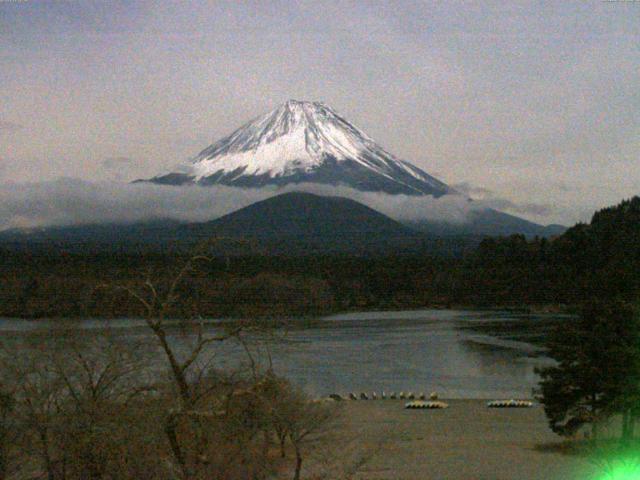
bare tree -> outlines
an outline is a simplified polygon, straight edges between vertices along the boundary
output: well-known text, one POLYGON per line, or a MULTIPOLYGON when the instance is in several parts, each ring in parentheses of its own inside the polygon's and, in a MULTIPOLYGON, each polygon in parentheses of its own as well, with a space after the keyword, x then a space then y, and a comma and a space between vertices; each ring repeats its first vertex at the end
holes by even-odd
POLYGON ((57 427, 56 421, 59 413, 63 387, 52 368, 46 350, 42 348, 45 341, 42 335, 38 334, 26 338, 24 342, 18 346, 3 342, 0 363, 4 380, 13 385, 14 412, 18 428, 23 436, 21 444, 24 454, 35 458, 41 469, 49 480, 55 480, 59 457, 55 448, 54 433, 57 427))
POLYGON ((185 319, 183 326, 190 328, 195 339, 188 352, 180 359, 175 349, 168 341, 169 318, 172 311, 180 299, 179 289, 181 285, 189 275, 196 271, 198 263, 209 262, 213 259, 209 256, 197 254, 189 258, 170 281, 168 287, 163 289, 148 276, 138 288, 129 286, 119 285, 114 288, 118 290, 124 290, 144 308, 144 319, 147 325, 156 338, 168 362, 173 379, 177 387, 183 410, 193 408, 198 399, 196 393, 192 390, 189 380, 190 370, 208 345, 227 340, 237 335, 244 326, 241 322, 233 326, 226 325, 226 329, 222 332, 214 335, 206 335, 202 320, 185 319))
POLYGON ((313 402, 273 373, 270 349, 274 322, 237 321, 220 324, 209 330, 202 319, 175 321, 181 302, 189 303, 188 277, 197 271, 199 264, 211 260, 207 255, 194 255, 165 283, 144 276, 138 285, 125 285, 114 287, 135 300, 144 310, 144 322, 152 336, 146 336, 155 346, 134 343, 107 328, 84 332, 72 324, 31 336, 27 342, 5 349, 0 363, 3 375, 14 388, 6 398, 0 395, 0 475, 5 464, 2 448, 6 423, 15 418, 23 435, 19 447, 25 465, 20 478, 46 477, 50 480, 86 480, 158 478, 198 480, 211 478, 264 480, 275 472, 275 466, 282 463, 275 454, 274 433, 284 454, 288 440, 296 453, 295 478, 299 479, 305 455, 324 438, 334 411, 330 406, 313 402), (245 355, 247 366, 220 371, 214 368, 215 353, 222 350, 212 347, 232 339, 245 355), (147 346, 162 355, 162 364, 168 365, 168 380, 153 375, 157 364, 147 354, 147 346), (266 369, 262 368, 262 358, 267 358, 266 369))
MULTIPOLYGON (((77 329, 57 329, 29 336, 23 343, 4 347, 0 364, 4 378, 13 385, 13 410, 15 431, 21 434, 19 447, 26 470, 22 475, 29 476, 28 470, 36 464, 49 480, 70 478, 95 479, 111 476, 117 470, 119 459, 129 456, 136 435, 145 430, 138 427, 141 419, 132 417, 131 402, 150 389, 143 385, 145 364, 141 349, 113 337, 106 332, 83 332, 77 329)), ((122 471, 118 478, 128 478, 122 471)))
POLYGON ((147 325, 157 340, 169 366, 173 383, 179 399, 177 406, 169 410, 165 418, 164 429, 174 459, 178 465, 183 478, 193 478, 200 467, 211 462, 206 453, 209 439, 203 430, 212 414, 210 407, 203 409, 201 404, 216 386, 204 381, 206 372, 211 364, 211 357, 203 359, 203 354, 210 345, 223 342, 237 337, 248 325, 244 322, 228 323, 214 333, 207 334, 202 320, 188 319, 182 322, 182 327, 190 331, 192 342, 186 348, 186 352, 179 354, 175 346, 169 342, 170 315, 180 298, 180 287, 187 277, 196 271, 198 264, 212 261, 209 256, 197 254, 189 258, 164 289, 150 278, 146 278, 138 288, 118 285, 117 289, 124 290, 143 307, 145 314, 144 318, 147 325), (185 421, 191 425, 191 435, 195 437, 196 442, 187 442, 181 441, 180 431, 181 425, 185 421), (188 459, 184 443, 190 443, 195 449, 195 454, 188 459))
POLYGON ((56 377, 63 383, 65 427, 60 431, 64 434, 65 455, 74 459, 68 466, 75 477, 97 480, 106 477, 115 466, 114 460, 123 453, 119 447, 119 443, 131 444, 131 435, 135 429, 135 423, 130 422, 127 415, 129 404, 140 396, 155 389, 145 381, 148 364, 143 347, 116 337, 108 328, 97 333, 71 329, 52 346, 51 361, 56 377))
POLYGON ((301 391, 290 387, 280 399, 273 412, 274 421, 278 426, 275 430, 286 434, 293 448, 295 456, 294 480, 300 479, 305 452, 309 448, 323 441, 332 430, 333 423, 337 417, 337 406, 334 402, 318 401, 312 401, 301 391))

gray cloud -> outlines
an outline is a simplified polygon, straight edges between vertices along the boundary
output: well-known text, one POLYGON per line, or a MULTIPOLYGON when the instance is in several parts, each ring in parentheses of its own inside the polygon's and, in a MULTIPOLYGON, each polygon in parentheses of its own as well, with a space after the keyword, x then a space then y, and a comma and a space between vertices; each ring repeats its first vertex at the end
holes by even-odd
POLYGON ((102 166, 107 170, 116 170, 124 167, 127 168, 134 164, 134 160, 128 157, 124 157, 109 157, 102 161, 102 166))
POLYGON ((111 180, 122 181, 129 178, 132 170, 135 169, 135 163, 132 158, 120 156, 121 157, 109 157, 101 162, 101 166, 109 176, 111 180))
POLYGON ((493 192, 487 188, 475 186, 467 182, 463 182, 461 183, 453 184, 452 187, 459 192, 465 195, 472 197, 479 195, 482 196, 493 195, 493 192))
POLYGON ((556 209, 550 205, 531 203, 516 203, 504 198, 495 197, 493 198, 483 199, 481 202, 483 206, 522 215, 532 215, 540 217, 546 217, 556 212, 556 209))
POLYGON ((397 220, 415 221, 424 219, 461 223, 465 221, 471 208, 484 208, 482 203, 470 204, 464 196, 450 195, 435 199, 429 196, 420 197, 362 192, 348 188, 305 184, 282 188, 243 189, 220 186, 208 187, 176 187, 146 184, 128 184, 112 182, 90 182, 76 179, 64 178, 56 181, 24 184, 8 183, 0 184, 0 229, 83 224, 103 222, 124 223, 167 218, 193 222, 213 219, 274 195, 295 190, 327 195, 344 196, 365 204, 397 220))
POLYGON ((15 132, 23 129, 26 128, 22 125, 12 122, 0 120, 0 133, 5 132, 15 132))
MULTIPOLYGON (((558 210, 551 205, 532 202, 515 202, 511 200, 497 195, 491 190, 483 187, 475 186, 467 182, 456 184, 452 186, 461 193, 468 196, 484 207, 507 211, 506 212, 523 215, 532 215, 538 217, 546 217, 551 215, 558 210)), ((566 186, 562 184, 562 189, 566 190, 566 186)))
POLYGON ((565 182, 559 181, 554 181, 556 182, 552 182, 552 186, 556 188, 559 192, 563 192, 564 193, 569 192, 572 190, 570 186, 565 182))

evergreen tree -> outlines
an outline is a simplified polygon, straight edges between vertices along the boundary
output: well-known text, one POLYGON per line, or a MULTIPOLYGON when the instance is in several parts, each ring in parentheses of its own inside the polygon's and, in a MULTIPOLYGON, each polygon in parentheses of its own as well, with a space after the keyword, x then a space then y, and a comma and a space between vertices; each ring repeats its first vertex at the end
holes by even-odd
POLYGON ((640 319, 630 305, 618 301, 606 302, 592 302, 584 307, 581 315, 577 320, 565 322, 554 332, 548 346, 550 356, 556 361, 558 365, 537 370, 541 377, 542 402, 552 430, 561 435, 573 435, 582 425, 591 424, 593 438, 597 436, 597 423, 615 413, 622 413, 624 421, 623 439, 633 435, 633 417, 640 398, 640 319))

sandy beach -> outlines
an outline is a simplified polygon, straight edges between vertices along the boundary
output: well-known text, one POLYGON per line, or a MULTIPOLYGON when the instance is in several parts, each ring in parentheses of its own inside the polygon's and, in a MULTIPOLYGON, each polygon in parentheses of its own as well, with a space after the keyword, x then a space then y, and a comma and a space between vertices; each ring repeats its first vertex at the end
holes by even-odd
POLYGON ((560 442, 561 438, 552 433, 548 427, 542 407, 536 403, 533 408, 513 409, 491 409, 486 407, 486 400, 450 400, 448 410, 405 410, 403 400, 344 401, 341 425, 343 438, 355 438, 367 450, 354 478, 363 480, 402 479, 457 480, 567 480, 596 478, 597 468, 584 458, 543 451, 539 447, 560 442))

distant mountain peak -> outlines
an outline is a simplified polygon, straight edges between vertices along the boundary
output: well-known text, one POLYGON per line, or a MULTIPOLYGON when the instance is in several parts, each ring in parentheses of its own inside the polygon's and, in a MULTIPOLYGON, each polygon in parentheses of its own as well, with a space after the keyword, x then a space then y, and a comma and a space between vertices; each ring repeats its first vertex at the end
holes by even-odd
POLYGON ((172 184, 193 183, 204 185, 219 184, 243 187, 256 187, 306 182, 346 186, 364 191, 377 191, 394 194, 429 195, 438 196, 455 192, 451 188, 410 163, 398 159, 378 145, 375 141, 324 103, 290 99, 272 111, 252 120, 200 152, 186 167, 183 173, 174 173, 153 178, 151 182, 172 184))

